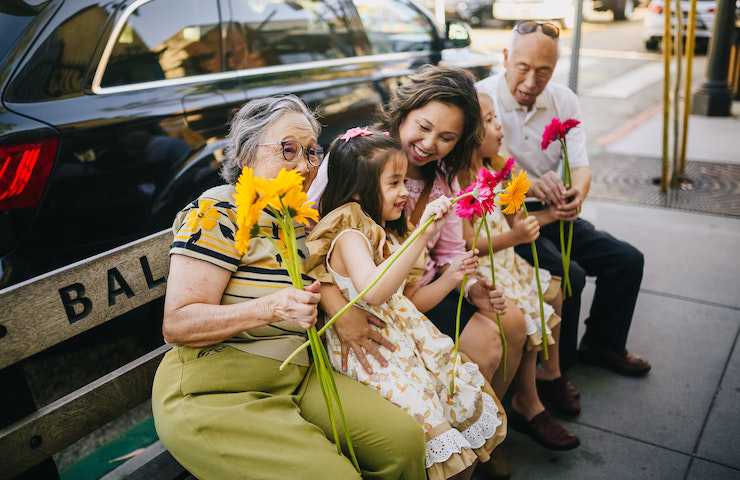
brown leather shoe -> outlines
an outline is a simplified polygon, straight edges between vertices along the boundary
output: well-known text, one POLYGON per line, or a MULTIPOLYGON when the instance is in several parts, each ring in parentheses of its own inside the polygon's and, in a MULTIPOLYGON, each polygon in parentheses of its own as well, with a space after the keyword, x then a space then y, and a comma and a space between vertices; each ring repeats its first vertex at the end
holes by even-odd
POLYGON ((553 380, 537 380, 537 388, 540 399, 548 408, 564 415, 572 417, 578 416, 581 412, 580 395, 574 384, 563 375, 553 380))
POLYGON ((545 410, 529 420, 511 408, 508 414, 509 425, 515 430, 528 436, 547 449, 562 451, 571 450, 577 448, 580 444, 579 439, 559 423, 545 410))
POLYGON ((625 376, 640 377, 647 375, 651 368, 650 363, 637 355, 626 351, 623 353, 614 352, 607 349, 590 346, 581 342, 579 353, 579 360, 584 363, 605 368, 625 376))

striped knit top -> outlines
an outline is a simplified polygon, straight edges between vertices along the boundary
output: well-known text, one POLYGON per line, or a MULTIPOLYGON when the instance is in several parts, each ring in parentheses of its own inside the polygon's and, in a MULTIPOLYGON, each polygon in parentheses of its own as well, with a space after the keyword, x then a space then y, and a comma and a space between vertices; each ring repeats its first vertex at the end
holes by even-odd
MULTIPOLYGON (((292 285, 288 272, 280 266, 280 256, 269 239, 260 237, 251 239, 245 255, 238 254, 235 245, 236 219, 236 207, 233 200, 234 186, 225 184, 207 191, 177 214, 173 226, 174 239, 169 253, 184 255, 212 263, 232 273, 221 300, 223 305, 248 301, 274 292, 292 285)), ((306 332, 293 324, 283 321, 244 331, 222 343, 246 352, 282 361, 296 348, 307 339, 306 332)), ((278 238, 279 230, 272 216, 264 211, 258 223, 263 236, 278 238)), ((305 232, 303 225, 296 225, 296 233, 301 256, 306 259, 305 232)), ((305 351, 292 362, 300 365, 308 366, 308 357, 305 351)), ((313 281, 311 277, 304 275, 304 282, 307 286, 313 281)))

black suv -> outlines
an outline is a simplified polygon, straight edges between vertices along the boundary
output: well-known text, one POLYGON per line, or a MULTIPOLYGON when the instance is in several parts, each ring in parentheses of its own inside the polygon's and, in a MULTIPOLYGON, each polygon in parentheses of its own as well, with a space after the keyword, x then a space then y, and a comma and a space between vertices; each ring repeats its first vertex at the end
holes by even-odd
POLYGON ((467 67, 478 76, 489 75, 492 59, 468 51, 469 35, 464 24, 449 24, 446 33, 437 28, 429 12, 407 0, 1 0, 0 5, 0 283, 0 288, 167 227, 177 210, 206 188, 221 183, 217 175, 230 116, 243 102, 255 97, 295 92, 319 113, 325 128, 320 142, 325 143, 344 128, 368 123, 406 75, 422 64, 443 62, 467 67))

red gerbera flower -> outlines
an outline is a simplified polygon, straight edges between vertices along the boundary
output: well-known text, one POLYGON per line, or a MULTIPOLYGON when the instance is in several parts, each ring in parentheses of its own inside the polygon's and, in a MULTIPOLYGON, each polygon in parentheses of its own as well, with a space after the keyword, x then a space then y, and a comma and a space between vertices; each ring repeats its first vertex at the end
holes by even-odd
POLYGON ((571 129, 579 125, 580 125, 581 122, 576 119, 573 118, 569 119, 565 120, 567 121, 562 122, 560 132, 562 138, 564 138, 571 129))
POLYGON ((546 150, 553 141, 560 140, 564 140, 568 132, 573 128, 580 125, 580 121, 572 118, 562 122, 556 117, 554 117, 549 125, 546 126, 542 136, 541 147, 542 150, 546 150))
MULTIPOLYGON (((479 202, 474 193, 473 195, 468 195, 460 199, 455 205, 455 212, 460 218, 471 219, 474 217, 479 217, 483 216, 484 212, 480 202, 479 202)), ((476 186, 476 183, 471 183, 470 185, 458 194, 458 196, 473 192, 476 186)))
POLYGON ((546 126, 543 133, 541 144, 541 149, 546 150, 552 142, 557 140, 560 134, 561 126, 560 120, 556 117, 554 117, 551 122, 551 123, 546 126))
POLYGON ((480 204, 482 210, 487 213, 492 212, 495 207, 495 188, 500 181, 499 177, 484 167, 479 170, 475 183, 477 191, 477 199, 480 204))
POLYGON ((514 157, 509 157, 502 168, 502 169, 495 173, 494 175, 496 179, 496 183, 500 183, 508 179, 512 172, 515 164, 515 160, 514 157))

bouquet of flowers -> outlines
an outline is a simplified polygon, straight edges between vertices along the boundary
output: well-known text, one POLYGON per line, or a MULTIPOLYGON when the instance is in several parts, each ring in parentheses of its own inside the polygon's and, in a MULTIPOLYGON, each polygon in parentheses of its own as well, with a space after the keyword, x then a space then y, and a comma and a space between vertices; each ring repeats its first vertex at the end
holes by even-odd
MULTIPOLYGON (((471 195, 460 200, 455 207, 456 212, 459 217, 470 220, 475 225, 476 219, 480 219, 474 235, 473 246, 477 245, 481 228, 485 227, 487 237, 489 261, 491 270, 492 287, 496 288, 496 283, 492 237, 486 216, 496 208, 495 201, 495 188, 501 181, 508 178, 514 163, 513 159, 509 159, 502 170, 498 172, 492 172, 484 167, 478 172, 475 182, 471 183, 461 194, 471 193, 471 195)), ((459 347, 460 322, 461 308, 465 290, 467 278, 462 279, 456 314, 455 344, 454 349, 455 365, 450 390, 451 395, 455 393, 455 370, 459 361, 458 351, 459 347)), ((503 365, 504 379, 507 375, 507 361, 508 347, 505 332, 499 314, 495 313, 496 319, 501 337, 503 353, 503 365)))
MULTIPOLYGON (((561 148, 563 162, 562 175, 562 180, 566 189, 571 188, 572 184, 570 164, 569 161, 566 137, 568 132, 573 128, 581 124, 580 120, 573 119, 568 119, 562 122, 556 116, 544 130, 541 145, 543 151, 547 149, 552 142, 559 141, 561 148)), ((560 238, 561 254, 563 269, 563 290, 566 295, 572 296, 572 289, 569 274, 570 259, 573 239, 573 222, 568 222, 568 230, 567 245, 565 239, 565 221, 560 220, 559 224, 560 232, 560 238)))
MULTIPOLYGON (((274 217, 279 228, 278 238, 267 236, 274 243, 282 264, 288 273, 294 288, 303 289, 302 262, 299 256, 295 227, 296 223, 308 224, 308 219, 318 221, 318 213, 312 206, 303 190, 303 177, 295 171, 282 169, 274 180, 255 177, 252 168, 245 167, 237 183, 234 196, 237 209, 237 218, 236 247, 242 254, 247 250, 250 239, 260 236, 260 230, 257 222, 264 209, 274 217)), ((328 356, 315 327, 311 327, 307 332, 313 361, 325 401, 334 439, 338 454, 342 455, 336 419, 339 418, 352 463, 359 473, 360 468, 354 451, 341 401, 334 379, 328 356)))

